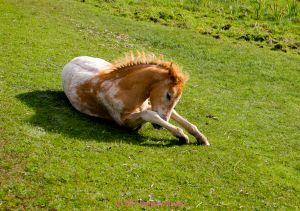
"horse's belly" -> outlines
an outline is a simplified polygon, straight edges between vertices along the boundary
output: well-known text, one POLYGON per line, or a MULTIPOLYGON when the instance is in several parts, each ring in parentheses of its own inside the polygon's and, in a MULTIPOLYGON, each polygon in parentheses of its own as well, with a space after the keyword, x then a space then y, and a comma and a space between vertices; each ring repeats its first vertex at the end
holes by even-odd
POLYGON ((97 80, 96 74, 99 74, 99 72, 107 72, 111 64, 103 59, 96 58, 84 56, 82 57, 78 57, 74 59, 70 62, 64 66, 62 73, 63 87, 66 95, 73 106, 78 110, 84 113, 92 116, 96 116, 100 117, 107 118, 105 108, 103 108, 96 102, 96 98, 93 94, 92 90, 93 84, 93 80, 97 80), (87 87, 87 84, 90 84, 90 87, 87 87))

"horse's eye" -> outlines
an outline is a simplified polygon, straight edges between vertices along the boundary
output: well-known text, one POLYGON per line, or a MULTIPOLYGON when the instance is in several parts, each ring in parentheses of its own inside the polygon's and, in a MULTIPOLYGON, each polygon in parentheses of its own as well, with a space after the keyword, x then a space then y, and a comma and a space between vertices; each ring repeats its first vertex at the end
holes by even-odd
POLYGON ((167 91, 166 97, 169 102, 171 99, 171 94, 168 92, 167 91))

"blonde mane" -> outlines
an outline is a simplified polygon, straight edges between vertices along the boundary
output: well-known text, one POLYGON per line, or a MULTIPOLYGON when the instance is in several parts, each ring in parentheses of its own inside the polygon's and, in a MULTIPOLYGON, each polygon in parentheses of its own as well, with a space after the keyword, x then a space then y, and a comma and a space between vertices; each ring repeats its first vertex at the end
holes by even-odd
POLYGON ((181 71, 180 67, 176 64, 172 62, 168 61, 164 61, 162 55, 158 56, 154 54, 145 54, 142 50, 142 53, 138 51, 137 51, 135 55, 133 52, 126 53, 125 56, 115 60, 112 63, 112 71, 104 75, 104 78, 111 78, 120 74, 122 75, 127 73, 131 71, 134 71, 143 67, 156 66, 169 72, 169 74, 172 80, 177 84, 181 84, 183 85, 188 78, 188 76, 181 71))

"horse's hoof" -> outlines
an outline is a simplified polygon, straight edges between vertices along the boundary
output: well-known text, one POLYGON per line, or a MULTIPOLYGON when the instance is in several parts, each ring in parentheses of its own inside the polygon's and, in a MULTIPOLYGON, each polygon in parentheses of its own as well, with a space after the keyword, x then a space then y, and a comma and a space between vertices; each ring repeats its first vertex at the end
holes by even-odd
POLYGON ((197 139, 197 143, 201 145, 210 146, 210 143, 207 141, 209 140, 197 139))
POLYGON ((189 144, 189 140, 187 138, 183 137, 177 137, 180 145, 187 144, 189 144))

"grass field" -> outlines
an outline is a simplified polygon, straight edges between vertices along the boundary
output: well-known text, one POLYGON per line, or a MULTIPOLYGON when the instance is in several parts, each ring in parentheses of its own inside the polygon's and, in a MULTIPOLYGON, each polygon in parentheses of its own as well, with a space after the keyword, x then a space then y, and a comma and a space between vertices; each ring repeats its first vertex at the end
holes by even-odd
POLYGON ((300 2, 295 0, 275 0, 271 1, 261 0, 245 0, 241 1, 235 0, 223 0, 219 1, 213 0, 154 0, 150 1, 144 0, 88 0, 87 3, 103 9, 117 16, 130 18, 134 20, 152 22, 158 24, 191 30, 191 31, 213 37, 216 39, 228 39, 233 43, 241 41, 248 42, 260 48, 264 48, 300 54, 300 2))
MULTIPOLYGON (((42 0, 0 0, 0 210, 11 209, 87 210, 120 209, 137 209, 146 208, 140 202, 165 203, 164 207, 154 207, 160 209, 170 209, 167 203, 174 202, 174 209, 279 209, 296 210, 300 208, 300 58, 296 51, 271 51, 267 48, 260 48, 248 42, 238 41, 234 38, 218 39, 195 32, 193 28, 185 28, 137 20, 129 16, 121 17, 91 1, 82 2, 73 0, 50 1, 42 0), (194 144, 179 146, 174 138, 165 130, 156 130, 147 124, 137 133, 129 132, 110 123, 81 114, 71 107, 62 91, 60 75, 63 65, 75 56, 86 55, 104 58, 110 61, 135 48, 164 55, 180 64, 190 77, 176 110, 197 125, 211 142, 212 147, 205 147, 194 144), (218 120, 207 117, 214 115, 218 120), (127 207, 130 202, 136 203, 127 207)), ((297 33, 290 24, 288 33, 297 38, 297 33)))

